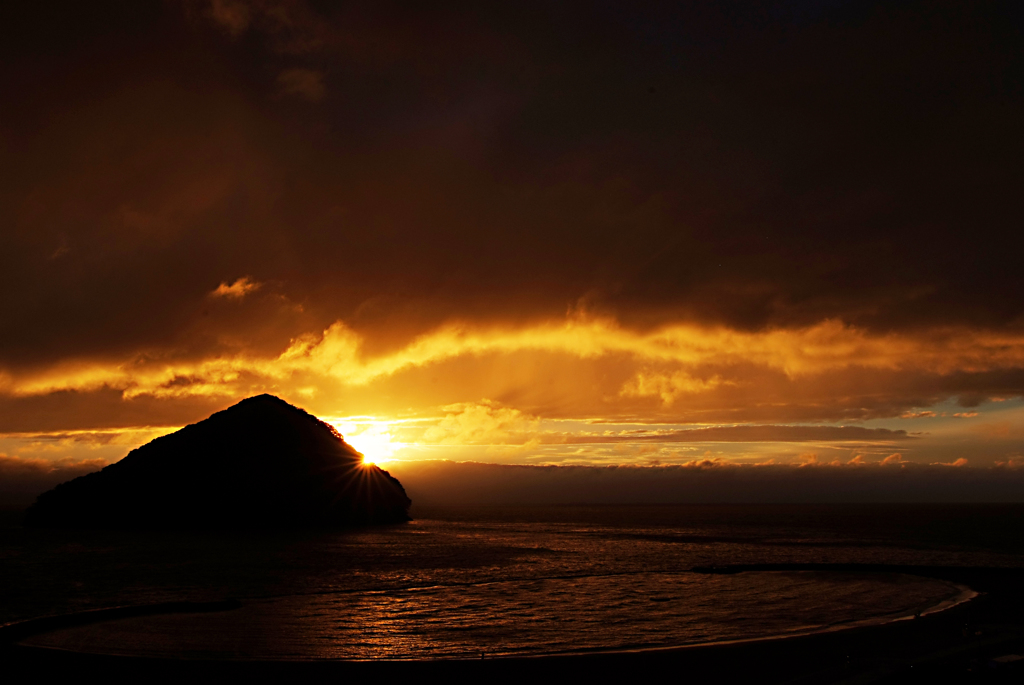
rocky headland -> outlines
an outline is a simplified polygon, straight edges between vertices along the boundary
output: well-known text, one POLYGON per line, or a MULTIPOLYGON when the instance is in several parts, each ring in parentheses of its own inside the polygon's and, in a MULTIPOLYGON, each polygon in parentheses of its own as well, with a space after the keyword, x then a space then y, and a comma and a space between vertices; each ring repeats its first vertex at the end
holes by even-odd
POLYGON ((400 482, 375 465, 364 464, 362 457, 332 426, 272 395, 261 395, 247 399, 204 420, 157 439, 130 452, 125 458, 98 471, 72 480, 42 494, 26 513, 25 525, 40 527, 122 528, 242 528, 343 526, 407 522, 410 502, 400 482))

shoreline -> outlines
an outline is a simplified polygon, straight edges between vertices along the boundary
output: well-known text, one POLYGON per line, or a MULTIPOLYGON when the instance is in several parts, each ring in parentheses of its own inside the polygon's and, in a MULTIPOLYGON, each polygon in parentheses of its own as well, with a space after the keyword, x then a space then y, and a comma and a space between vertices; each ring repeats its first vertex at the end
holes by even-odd
MULTIPOLYGON (((49 649, 68 653, 109 657, 155 659, 166 658, 105 651, 81 650, 67 647, 21 643, 38 635, 118 620, 179 614, 199 614, 232 611, 244 606, 240 600, 234 598, 208 602, 174 601, 151 604, 118 606, 73 613, 44 616, 0 625, 0 647, 7 645, 36 649, 49 649)), ((908 614, 902 611, 865 618, 832 623, 780 633, 711 641, 649 646, 581 649, 534 653, 499 652, 481 654, 481 659, 498 660, 541 659, 605 655, 657 653, 786 640, 856 629, 882 626, 901 621, 912 620, 950 610, 979 596, 978 592, 963 584, 952 583, 957 593, 919 611, 908 614)), ((802 568, 809 565, 769 565, 749 566, 696 567, 682 573, 717 574, 792 572, 880 573, 950 581, 935 575, 916 573, 885 566, 835 565, 825 568, 802 568)), ((476 657, 467 653, 432 658, 402 657, 379 659, 364 658, 272 659, 180 657, 182 661, 205 662, 244 662, 248 661, 289 663, 330 662, 349 663, 475 661, 476 657)))
MULTIPOLYGON (((1008 568, 793 564, 694 569, 698 572, 790 571, 801 570, 907 573, 949 581, 962 591, 917 617, 898 616, 864 625, 840 624, 829 629, 732 641, 610 651, 419 660, 326 660, 312 661, 204 660, 105 655, 23 645, 6 640, 0 646, 0 655, 12 671, 30 674, 61 673, 70 668, 80 672, 163 681, 233 677, 480 677, 492 682, 521 682, 522 678, 581 677, 602 681, 666 669, 705 678, 743 678, 756 671, 760 683, 803 682, 836 682, 855 677, 861 682, 910 682, 946 679, 955 672, 980 683, 1012 673, 1011 683, 1020 677, 1024 661, 1004 664, 993 659, 1010 654, 1024 654, 1024 569, 1008 568)), ((9 625, 2 635, 13 636, 9 625)))
POLYGON ((904 614, 897 616, 875 617, 825 625, 805 630, 798 630, 788 633, 733 639, 662 646, 566 652, 532 655, 495 656, 494 659, 539 658, 558 656, 579 656, 602 654, 639 654, 683 650, 691 650, 723 646, 741 645, 801 638, 850 630, 883 626, 903 621, 910 621, 950 610, 982 595, 965 585, 954 585, 960 592, 953 597, 945 599, 927 609, 915 614, 904 614))

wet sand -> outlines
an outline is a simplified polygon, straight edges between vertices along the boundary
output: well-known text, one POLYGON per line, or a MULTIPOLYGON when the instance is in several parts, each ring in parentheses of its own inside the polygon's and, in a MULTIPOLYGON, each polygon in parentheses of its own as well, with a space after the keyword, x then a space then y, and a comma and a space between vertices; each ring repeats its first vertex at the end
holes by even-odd
MULTIPOLYGON (((521 682, 525 679, 581 678, 598 682, 662 677, 768 683, 891 682, 1020 682, 1024 675, 1024 662, 992 662, 997 658, 1024 652, 1024 569, 859 565, 789 564, 737 566, 694 569, 698 572, 727 573, 800 570, 905 573, 942 579, 975 590, 979 596, 945 610, 883 624, 832 627, 823 632, 778 638, 641 651, 516 658, 422 661, 321 661, 299 662, 251 661, 194 661, 85 654, 19 644, 31 634, 120 617, 116 614, 63 617, 5 628, 0 635, 4 673, 36 677, 66 674, 147 681, 208 680, 227 678, 478 678, 487 682, 521 682)), ((179 605, 119 610, 133 614, 225 610, 231 605, 179 605)))

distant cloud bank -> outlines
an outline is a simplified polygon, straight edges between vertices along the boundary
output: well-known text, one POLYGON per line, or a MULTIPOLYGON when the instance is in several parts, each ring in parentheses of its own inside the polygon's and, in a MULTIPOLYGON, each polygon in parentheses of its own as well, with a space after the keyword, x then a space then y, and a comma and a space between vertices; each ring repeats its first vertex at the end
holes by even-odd
POLYGON ((15 457, 0 454, 0 506, 26 506, 32 502, 36 496, 58 484, 100 469, 107 465, 106 461, 101 459, 83 460, 79 461, 70 459, 52 460, 15 457))
POLYGON ((815 465, 809 468, 790 465, 730 465, 710 459, 672 466, 535 466, 429 461, 387 465, 389 471, 401 480, 415 505, 616 504, 726 503, 985 502, 1024 502, 1024 469, 1002 467, 979 469, 903 464, 891 458, 884 464, 815 465))

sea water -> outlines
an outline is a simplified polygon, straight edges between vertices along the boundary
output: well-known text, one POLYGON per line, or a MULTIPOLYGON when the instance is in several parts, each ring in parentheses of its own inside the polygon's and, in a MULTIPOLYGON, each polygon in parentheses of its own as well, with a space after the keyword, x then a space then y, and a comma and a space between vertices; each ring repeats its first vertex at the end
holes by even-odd
POLYGON ((186 532, 50 531, 3 527, 0 551, 0 623, 109 607, 176 601, 241 600, 240 609, 216 613, 151 616, 118 620, 36 636, 31 643, 95 652, 200 658, 287 659, 469 658, 655 648, 785 635, 913 615, 955 598, 964 590, 945 581, 898 573, 752 572, 729 575, 694 573, 692 568, 733 564, 856 563, 921 565, 1024 566, 1022 507, 890 506, 683 506, 418 509, 409 524, 351 531, 186 532))

